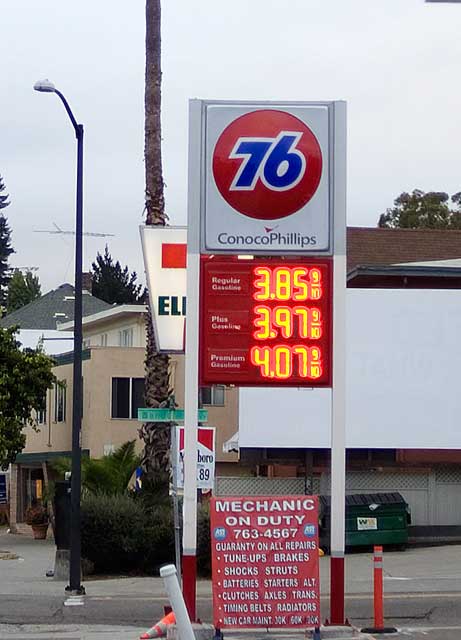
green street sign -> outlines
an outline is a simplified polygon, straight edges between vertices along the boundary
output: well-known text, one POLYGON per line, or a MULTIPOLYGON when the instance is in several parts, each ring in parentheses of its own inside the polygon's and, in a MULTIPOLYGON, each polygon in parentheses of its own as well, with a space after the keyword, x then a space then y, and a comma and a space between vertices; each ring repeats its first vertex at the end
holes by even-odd
MULTIPOLYGON (((138 408, 138 421, 145 422, 184 422, 184 409, 176 409, 162 408, 158 409, 144 408, 138 408)), ((198 409, 198 422, 208 422, 208 410, 202 409, 198 409)))

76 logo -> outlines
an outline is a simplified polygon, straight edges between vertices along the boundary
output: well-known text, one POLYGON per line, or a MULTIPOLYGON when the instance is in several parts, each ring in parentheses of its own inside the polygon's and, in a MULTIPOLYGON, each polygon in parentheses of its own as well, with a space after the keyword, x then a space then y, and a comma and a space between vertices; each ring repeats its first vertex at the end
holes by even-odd
POLYGON ((239 137, 229 156, 230 159, 242 159, 241 164, 230 186, 230 191, 253 191, 259 179, 269 189, 273 191, 286 191, 296 186, 302 179, 306 170, 306 159, 303 153, 296 147, 302 136, 303 132, 287 131, 281 131, 275 138, 257 137, 239 137))

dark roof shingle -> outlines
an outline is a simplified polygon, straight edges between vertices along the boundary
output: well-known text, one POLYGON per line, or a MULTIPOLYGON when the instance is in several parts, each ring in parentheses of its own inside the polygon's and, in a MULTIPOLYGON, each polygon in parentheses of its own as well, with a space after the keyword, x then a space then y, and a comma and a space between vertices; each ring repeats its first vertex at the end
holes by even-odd
POLYGON ((348 271, 359 265, 384 265, 414 262, 442 260, 461 258, 461 230, 431 229, 391 229, 356 227, 347 227, 347 267, 348 271))
MULTIPOLYGON (((51 291, 34 301, 0 319, 0 327, 5 328, 18 324, 22 330, 31 329, 43 330, 57 329, 57 324, 73 320, 74 314, 74 287, 66 283, 51 291)), ((82 301, 84 317, 108 309, 113 306, 84 291, 82 301)))

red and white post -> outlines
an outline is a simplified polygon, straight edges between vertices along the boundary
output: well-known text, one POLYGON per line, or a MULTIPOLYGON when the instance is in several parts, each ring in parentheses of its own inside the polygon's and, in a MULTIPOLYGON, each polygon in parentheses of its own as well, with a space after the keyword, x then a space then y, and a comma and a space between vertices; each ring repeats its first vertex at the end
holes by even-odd
POLYGON ((197 452, 198 430, 198 379, 199 337, 200 275, 199 228, 200 191, 194 187, 200 182, 200 127, 196 125, 200 120, 200 101, 190 101, 189 134, 188 205, 187 268, 187 317, 186 322, 184 432, 184 498, 182 580, 184 598, 191 621, 196 621, 196 558, 197 536, 197 452))
POLYGON ((393 627, 384 627, 384 601, 383 578, 383 547, 378 545, 374 546, 373 567, 374 608, 374 627, 362 629, 362 631, 366 633, 379 633, 377 634, 393 633, 397 632, 397 629, 393 627))
POLYGON ((330 625, 345 625, 345 588, 344 565, 345 543, 345 456, 346 388, 346 214, 346 102, 335 102, 333 111, 334 151, 333 156, 335 181, 333 187, 334 225, 333 292, 333 375, 331 417, 331 537, 330 548, 331 552, 330 569, 330 625))
POLYGON ((376 629, 380 629, 384 627, 383 595, 383 546, 374 546, 374 561, 373 568, 374 590, 374 625, 376 629))

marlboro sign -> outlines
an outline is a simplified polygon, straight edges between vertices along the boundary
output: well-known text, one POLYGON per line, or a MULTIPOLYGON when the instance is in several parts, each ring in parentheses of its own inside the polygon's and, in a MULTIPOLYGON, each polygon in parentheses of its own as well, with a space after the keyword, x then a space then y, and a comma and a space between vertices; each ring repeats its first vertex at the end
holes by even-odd
MULTIPOLYGON (((197 458, 197 488, 202 489, 210 490, 214 488, 215 466, 215 428, 211 427, 198 427, 197 458)), ((178 443, 177 458, 177 463, 176 467, 178 471, 177 484, 178 488, 184 488, 184 452, 185 448, 184 439, 184 427, 178 427, 176 442, 178 443)))

